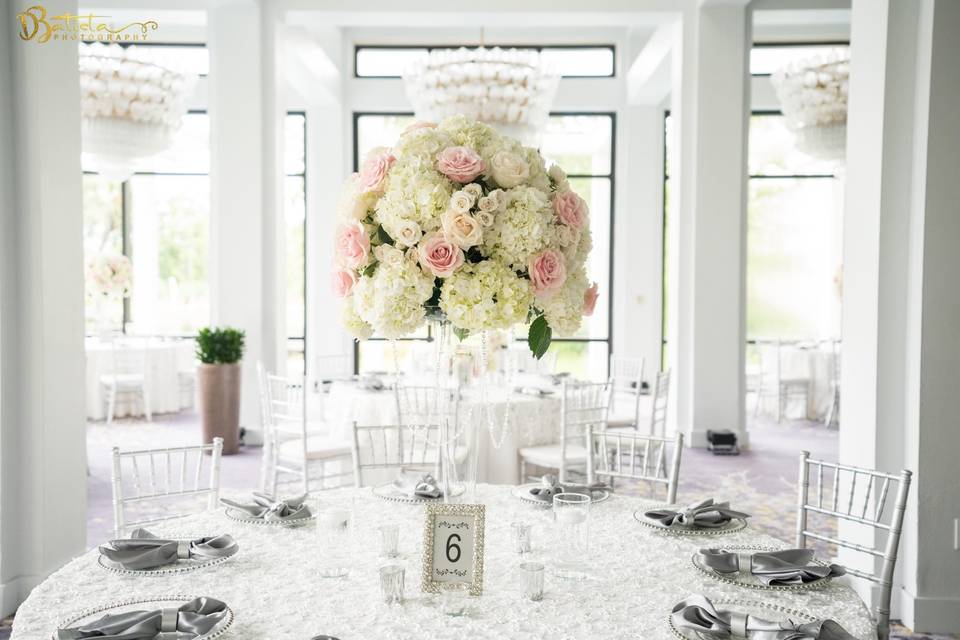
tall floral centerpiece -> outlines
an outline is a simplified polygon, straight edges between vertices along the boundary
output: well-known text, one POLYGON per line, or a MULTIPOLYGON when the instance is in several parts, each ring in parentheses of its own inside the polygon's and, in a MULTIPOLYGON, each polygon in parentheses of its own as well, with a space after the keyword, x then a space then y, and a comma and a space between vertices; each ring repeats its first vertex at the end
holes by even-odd
POLYGON ((539 152, 495 131, 490 126, 455 115, 438 123, 417 123, 408 128, 392 148, 375 148, 364 160, 360 171, 347 178, 338 207, 339 224, 335 238, 334 290, 343 300, 343 323, 360 340, 375 334, 391 339, 409 335, 429 320, 441 321, 460 337, 530 322, 528 340, 531 351, 539 359, 546 351, 554 334, 571 335, 579 329, 582 316, 592 314, 598 293, 586 274, 586 261, 591 248, 588 206, 572 189, 561 167, 548 167, 539 152))
POLYGON ((110 302, 119 300, 130 296, 132 288, 132 264, 127 256, 116 254, 100 254, 92 257, 87 261, 85 276, 87 296, 94 302, 99 334, 104 335, 109 332, 109 318, 104 316, 107 312, 106 307, 110 302))

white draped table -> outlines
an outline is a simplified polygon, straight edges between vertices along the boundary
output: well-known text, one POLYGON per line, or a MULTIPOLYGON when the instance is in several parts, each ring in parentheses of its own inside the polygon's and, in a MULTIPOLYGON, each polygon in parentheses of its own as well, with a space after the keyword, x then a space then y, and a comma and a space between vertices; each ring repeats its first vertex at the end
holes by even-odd
MULTIPOLYGON (((560 402, 558 386, 551 395, 535 396, 518 393, 506 388, 490 387, 485 404, 481 400, 477 389, 464 390, 458 417, 467 428, 479 430, 478 480, 496 484, 513 484, 519 481, 518 450, 522 447, 560 442, 560 402), (497 448, 489 428, 490 423, 495 425, 493 433, 498 437, 505 424, 507 430, 497 448)), ((337 439, 348 443, 351 439, 350 429, 353 422, 363 425, 389 425, 397 423, 397 411, 394 391, 365 389, 354 382, 339 381, 333 383, 326 399, 325 411, 333 429, 332 435, 337 439)))
POLYGON ((510 488, 481 485, 477 491, 487 510, 484 595, 472 599, 468 616, 451 619, 440 612, 434 597, 420 592, 420 551, 424 510, 421 506, 385 502, 373 496, 369 489, 340 489, 323 493, 320 497, 332 504, 354 507, 356 529, 351 572, 347 578, 323 579, 316 574, 322 552, 313 526, 291 529, 240 524, 215 511, 166 523, 154 531, 171 537, 231 533, 240 545, 238 554, 224 563, 188 573, 149 577, 117 575, 98 567, 96 549, 72 561, 35 588, 15 616, 12 640, 34 640, 51 637, 60 615, 129 598, 178 594, 215 597, 229 604, 237 619, 223 638, 250 640, 305 640, 322 633, 342 639, 400 639, 419 640, 458 639, 622 639, 665 640, 672 637, 665 622, 672 605, 692 593, 701 593, 715 601, 764 601, 834 619, 859 639, 870 639, 873 628, 867 611, 851 588, 836 581, 821 590, 777 593, 739 588, 710 579, 693 568, 690 557, 699 547, 740 544, 786 546, 780 541, 748 529, 728 536, 685 538, 664 535, 637 523, 633 511, 649 508, 651 502, 618 495, 591 508, 592 578, 582 583, 566 582, 550 573, 550 547, 555 547, 549 509, 526 504, 511 496, 510 488), (385 522, 399 522, 401 562, 406 568, 406 603, 392 607, 380 603, 376 525, 385 522), (519 557, 512 551, 510 523, 521 519, 534 523, 532 556, 547 563, 544 599, 536 603, 523 600, 517 568, 519 557))

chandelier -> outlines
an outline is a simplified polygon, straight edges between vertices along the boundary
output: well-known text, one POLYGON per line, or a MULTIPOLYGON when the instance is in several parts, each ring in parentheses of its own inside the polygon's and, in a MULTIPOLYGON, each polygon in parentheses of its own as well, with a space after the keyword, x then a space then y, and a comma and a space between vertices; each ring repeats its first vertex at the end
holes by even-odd
POLYGON ((788 125, 795 135, 798 148, 809 155, 828 160, 842 160, 845 156, 849 65, 849 51, 844 48, 836 48, 823 55, 791 63, 773 75, 772 82, 788 125))
POLYGON ((476 48, 435 49, 412 65, 404 74, 407 96, 413 105, 418 119, 436 122, 448 116, 459 114, 490 124, 503 134, 519 138, 529 144, 534 144, 546 123, 559 80, 559 75, 542 65, 539 52, 530 50, 487 48, 482 45, 476 48))
POLYGON ((79 69, 80 73, 82 149, 97 172, 111 179, 126 180, 136 169, 139 161, 159 153, 170 147, 186 110, 186 98, 193 85, 194 78, 149 61, 129 49, 113 44, 80 44, 79 69))

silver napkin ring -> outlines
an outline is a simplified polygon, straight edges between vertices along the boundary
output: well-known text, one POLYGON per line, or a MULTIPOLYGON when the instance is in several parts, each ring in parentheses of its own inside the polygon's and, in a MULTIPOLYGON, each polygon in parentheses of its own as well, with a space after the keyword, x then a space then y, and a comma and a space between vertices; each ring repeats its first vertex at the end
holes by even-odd
POLYGON ((747 625, 748 615, 739 613, 731 612, 730 625, 731 637, 736 638, 747 638, 747 625))
POLYGON ((744 573, 752 573, 752 553, 748 552, 737 552, 738 564, 738 571, 744 573))
POLYGON ((179 611, 177 608, 163 608, 161 611, 161 625, 160 632, 172 632, 177 631, 177 626, 179 611))
POLYGON ((179 540, 177 548, 177 555, 178 559, 188 559, 191 557, 190 546, 190 541, 184 540, 179 540))

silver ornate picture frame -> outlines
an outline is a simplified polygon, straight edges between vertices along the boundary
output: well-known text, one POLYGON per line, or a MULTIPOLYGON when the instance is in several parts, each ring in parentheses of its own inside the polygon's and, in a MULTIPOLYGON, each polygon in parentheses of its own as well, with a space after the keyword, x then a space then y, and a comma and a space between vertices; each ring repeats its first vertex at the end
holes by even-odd
POLYGON ((482 594, 484 567, 485 507, 481 504, 438 504, 426 504, 424 525, 421 588, 423 592, 438 593, 447 585, 463 585, 471 595, 478 596, 482 594))

